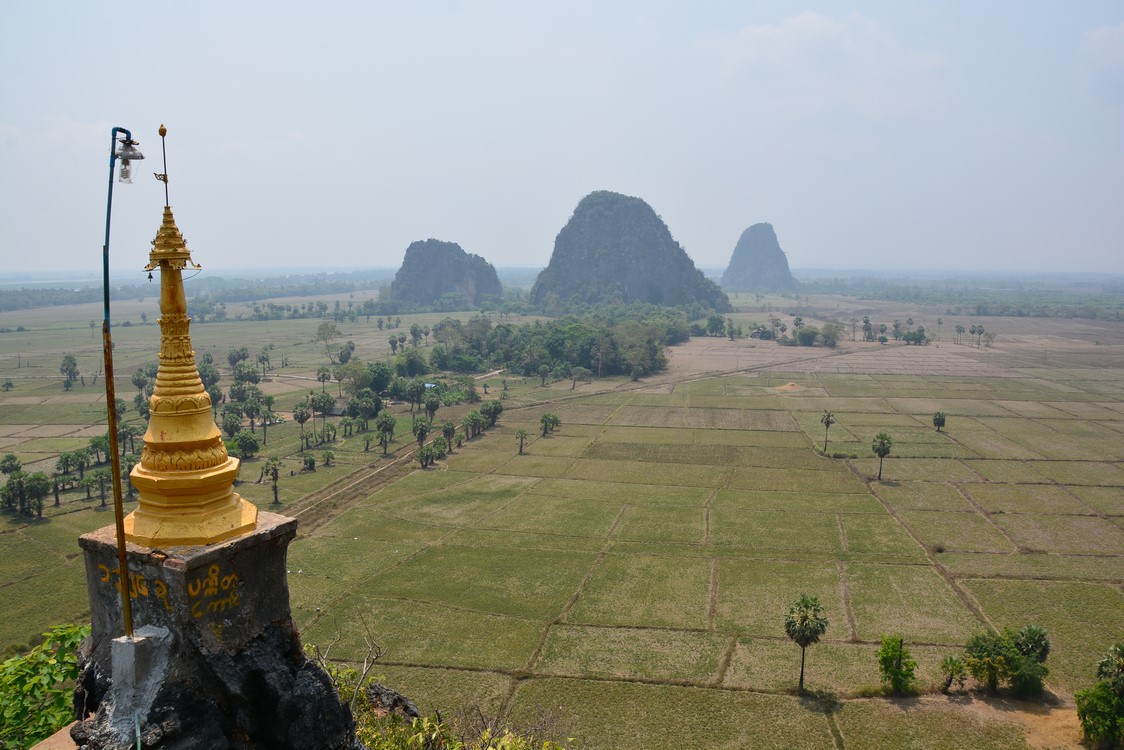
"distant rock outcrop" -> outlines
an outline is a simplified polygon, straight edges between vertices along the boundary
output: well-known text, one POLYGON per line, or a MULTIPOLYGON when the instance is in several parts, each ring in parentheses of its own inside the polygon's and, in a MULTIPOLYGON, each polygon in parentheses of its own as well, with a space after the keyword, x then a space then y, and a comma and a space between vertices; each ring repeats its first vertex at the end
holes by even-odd
POLYGON ((444 310, 478 308, 487 297, 498 298, 502 295, 502 288, 494 267, 480 256, 468 253, 455 243, 431 239, 413 242, 407 249, 402 265, 397 272, 390 289, 391 300, 421 307, 435 307, 444 310))
POLYGON ((737 243, 729 264, 721 279, 722 288, 732 291, 794 291, 797 283, 791 273, 786 255, 780 246, 772 225, 768 223, 759 223, 751 226, 743 232, 737 243))
POLYGON ((568 222, 558 234, 549 265, 539 275, 530 293, 532 303, 556 309, 565 309, 577 306, 630 303, 638 302, 674 306, 696 303, 719 312, 732 310, 728 298, 714 283, 705 278, 651 207, 641 199, 607 191, 596 191, 582 199, 568 222))

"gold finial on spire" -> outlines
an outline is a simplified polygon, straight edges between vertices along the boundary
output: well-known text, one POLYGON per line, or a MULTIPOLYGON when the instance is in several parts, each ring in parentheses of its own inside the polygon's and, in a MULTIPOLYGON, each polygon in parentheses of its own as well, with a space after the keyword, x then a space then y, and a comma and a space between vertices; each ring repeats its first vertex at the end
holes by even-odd
POLYGON ((165 207, 170 205, 168 189, 168 176, 166 152, 166 146, 165 137, 167 133, 167 129, 162 123, 158 131, 161 138, 164 172, 162 173, 153 173, 157 180, 164 183, 165 199, 165 207))

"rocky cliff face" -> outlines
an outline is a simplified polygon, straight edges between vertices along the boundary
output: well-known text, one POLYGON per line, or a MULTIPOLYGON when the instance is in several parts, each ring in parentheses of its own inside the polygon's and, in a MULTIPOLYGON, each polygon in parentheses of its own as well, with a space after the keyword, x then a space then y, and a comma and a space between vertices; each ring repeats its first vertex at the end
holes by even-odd
POLYGON ((722 288, 732 291, 793 291, 797 283, 791 274, 786 256, 779 243, 772 224, 759 223, 751 226, 743 232, 737 243, 729 264, 721 279, 722 288))
POLYGON ((696 303, 721 312, 732 309, 726 295, 702 274, 651 207, 641 199, 606 191, 596 191, 581 200, 569 221, 558 234, 549 266, 538 276, 529 296, 533 303, 561 309, 583 305, 617 304, 638 302, 674 306, 696 303))
POLYGON ((495 268, 480 256, 468 253, 455 243, 429 239, 412 243, 407 249, 404 260, 391 285, 391 298, 397 301, 420 307, 437 307, 441 309, 457 309, 478 308, 487 297, 499 298, 503 293, 495 268))

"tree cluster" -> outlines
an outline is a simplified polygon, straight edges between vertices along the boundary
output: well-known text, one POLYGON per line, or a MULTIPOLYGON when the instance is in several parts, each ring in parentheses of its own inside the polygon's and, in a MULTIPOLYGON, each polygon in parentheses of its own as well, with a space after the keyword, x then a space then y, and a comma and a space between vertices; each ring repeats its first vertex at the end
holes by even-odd
MULTIPOLYGON (((436 343, 430 354, 427 368, 464 373, 479 371, 489 367, 503 368, 528 376, 544 376, 559 379, 571 378, 575 368, 580 368, 578 375, 585 378, 585 370, 598 377, 622 374, 640 377, 666 368, 665 346, 686 341, 690 334, 686 314, 675 310, 643 305, 605 308, 594 313, 520 326, 507 323, 496 324, 487 316, 476 316, 466 322, 448 318, 433 326, 432 333, 436 343)), ((427 364, 411 357, 409 350, 399 354, 398 369, 407 371, 427 364)))

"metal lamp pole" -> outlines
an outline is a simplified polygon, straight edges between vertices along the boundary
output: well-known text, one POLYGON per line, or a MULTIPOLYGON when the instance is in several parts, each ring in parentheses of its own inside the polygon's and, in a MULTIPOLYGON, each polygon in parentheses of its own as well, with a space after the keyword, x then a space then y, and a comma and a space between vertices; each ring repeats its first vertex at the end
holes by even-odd
POLYGON ((120 453, 117 441, 117 426, 115 388, 112 361, 112 345, 110 329, 109 253, 115 161, 121 159, 121 182, 131 182, 131 161, 145 158, 136 148, 137 142, 132 139, 131 131, 121 127, 113 127, 111 137, 108 188, 103 256, 103 323, 102 327, 104 371, 109 439, 117 546, 119 563, 119 583, 122 601, 124 632, 128 638, 133 638, 133 626, 130 597, 123 510, 120 453))

